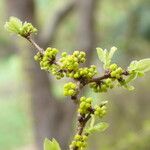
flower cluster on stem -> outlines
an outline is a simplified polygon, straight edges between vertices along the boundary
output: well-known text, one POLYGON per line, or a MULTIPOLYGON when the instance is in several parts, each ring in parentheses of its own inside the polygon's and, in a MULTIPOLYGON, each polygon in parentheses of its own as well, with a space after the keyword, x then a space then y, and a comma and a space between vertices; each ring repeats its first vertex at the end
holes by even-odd
MULTIPOLYGON (((77 128, 76 133, 69 147, 72 150, 84 150, 87 146, 87 142, 89 135, 95 132, 104 131, 108 127, 107 123, 101 121, 95 125, 95 119, 101 120, 105 116, 107 112, 107 101, 103 101, 98 105, 96 105, 92 102, 94 101, 92 97, 87 97, 83 96, 79 97, 81 91, 85 86, 89 86, 95 93, 101 93, 106 92, 111 89, 117 86, 125 88, 129 90, 133 90, 133 86, 130 85, 130 82, 139 77, 144 75, 144 73, 150 70, 150 60, 149 58, 138 61, 132 61, 127 69, 124 69, 116 64, 111 62, 112 58, 114 54, 117 49, 116 47, 112 47, 109 51, 98 48, 97 49, 98 56, 100 60, 103 64, 104 71, 103 75, 98 75, 98 68, 94 65, 83 67, 80 65, 86 62, 86 53, 82 51, 77 50, 70 54, 65 52, 61 53, 59 60, 57 56, 59 52, 59 49, 49 47, 45 50, 38 45, 31 37, 31 34, 37 32, 37 29, 27 22, 23 23, 18 19, 12 16, 9 21, 10 22, 6 22, 5 27, 9 32, 18 34, 18 35, 23 37, 31 43, 38 51, 34 58, 39 64, 42 70, 48 71, 55 76, 58 80, 66 77, 72 80, 64 85, 64 95, 69 96, 74 102, 77 107, 77 128)), ((58 143, 55 140, 51 141, 46 140, 46 144, 51 145, 57 149, 55 150, 60 150, 58 143)), ((47 150, 47 148, 44 149, 47 150)))

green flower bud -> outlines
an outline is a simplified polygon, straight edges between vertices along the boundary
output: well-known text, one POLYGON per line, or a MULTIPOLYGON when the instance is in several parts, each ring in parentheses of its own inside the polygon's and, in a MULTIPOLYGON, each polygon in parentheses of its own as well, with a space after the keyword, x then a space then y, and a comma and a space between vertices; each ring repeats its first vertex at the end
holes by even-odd
POLYGON ((92 98, 87 98, 86 101, 87 103, 91 103, 92 102, 92 98))
POLYGON ((90 111, 89 108, 91 108, 92 98, 81 97, 80 99, 80 103, 78 111, 80 114, 85 114, 89 112, 90 111))
POLYGON ((116 79, 120 79, 121 75, 120 77, 120 74, 116 74, 116 79))
POLYGON ((68 95, 74 95, 74 90, 69 90, 68 93, 68 95))
POLYGON ((86 99, 86 97, 82 97, 81 96, 80 101, 85 101, 86 99))
POLYGON ((40 60, 39 59, 39 58, 36 54, 34 57, 35 62, 36 61, 40 60))
POLYGON ((79 134, 75 135, 75 140, 80 140, 81 139, 81 135, 77 135, 79 134))
POLYGON ((116 77, 116 71, 112 71, 111 73, 111 77, 116 77))
POLYGON ((105 115, 107 111, 106 112, 107 108, 104 103, 103 105, 102 103, 102 107, 100 104, 100 106, 96 105, 95 108, 94 115, 100 117, 100 118, 104 116, 105 115))
POLYGON ((75 84, 71 82, 70 82, 64 85, 64 95, 67 96, 72 96, 76 94, 76 84, 75 84))
POLYGON ((111 71, 113 71, 117 69, 117 64, 111 64, 113 65, 109 65, 111 66, 109 67, 111 71))
POLYGON ((73 55, 76 56, 77 56, 81 53, 78 51, 74 51, 73 55))
POLYGON ((123 72, 123 70, 120 66, 116 71, 117 74, 122 74, 123 72))

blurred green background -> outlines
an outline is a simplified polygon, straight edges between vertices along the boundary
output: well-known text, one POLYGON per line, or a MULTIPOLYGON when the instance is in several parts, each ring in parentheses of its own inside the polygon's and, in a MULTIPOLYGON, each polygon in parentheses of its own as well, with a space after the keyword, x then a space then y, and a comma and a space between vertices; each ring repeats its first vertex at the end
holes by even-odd
MULTIPOLYGON (((42 143, 45 137, 49 138, 54 137, 60 142, 63 149, 67 149, 66 146, 72 136, 73 132, 75 118, 74 113, 75 109, 71 102, 63 96, 63 84, 67 81, 57 81, 50 75, 40 70, 38 65, 33 60, 34 48, 22 38, 11 36, 4 30, 3 26, 9 16, 16 16, 23 20, 31 21, 39 30, 39 34, 34 39, 43 47, 51 46, 70 53, 74 50, 79 49, 84 50, 88 52, 88 58, 87 65, 91 64, 95 64, 99 67, 99 71, 102 71, 102 65, 98 60, 95 48, 99 47, 108 49, 113 46, 117 46, 118 50, 114 60, 123 67, 127 67, 131 60, 137 60, 150 57, 150 0, 128 0, 124 1, 114 0, 75 0, 77 1, 66 0, 0 0, 0 78, 0 150, 42 150, 42 143)), ((136 87, 134 92, 125 91, 124 89, 114 89, 106 94, 94 94, 86 90, 87 96, 92 94, 95 98, 95 103, 99 103, 102 100, 109 100, 109 112, 105 120, 111 125, 106 132, 100 134, 96 134, 91 137, 89 143, 89 149, 100 150, 150 150, 150 92, 150 74, 147 74, 144 78, 140 78, 136 83, 132 83, 136 87)))

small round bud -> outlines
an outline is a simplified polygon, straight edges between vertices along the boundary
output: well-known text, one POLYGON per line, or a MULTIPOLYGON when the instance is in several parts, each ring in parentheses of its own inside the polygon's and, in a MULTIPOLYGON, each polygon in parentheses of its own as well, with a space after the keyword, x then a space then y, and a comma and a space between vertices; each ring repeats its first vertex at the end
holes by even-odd
POLYGON ((66 57, 67 55, 66 51, 65 53, 64 51, 62 54, 62 57, 66 57))
POLYGON ((37 62, 39 58, 36 54, 34 57, 35 62, 36 60, 37 62))
POLYGON ((109 65, 111 66, 109 67, 111 71, 113 71, 117 69, 117 64, 111 64, 113 65, 109 65))
POLYGON ((116 71, 117 74, 122 74, 123 70, 120 66, 116 71))
POLYGON ((77 88, 75 83, 71 82, 70 82, 64 85, 64 95, 67 96, 72 96, 76 94, 76 88, 77 88))
POLYGON ((116 77, 116 71, 112 71, 111 73, 111 77, 116 77))

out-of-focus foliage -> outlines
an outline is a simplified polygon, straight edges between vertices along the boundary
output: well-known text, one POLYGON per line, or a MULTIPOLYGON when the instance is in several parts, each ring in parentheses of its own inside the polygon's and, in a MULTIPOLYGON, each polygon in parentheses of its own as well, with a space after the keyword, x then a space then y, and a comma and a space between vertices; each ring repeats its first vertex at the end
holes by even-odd
POLYGON ((116 149, 123 150, 129 150, 127 149, 138 150, 136 149, 141 150, 149 150, 150 146, 149 142, 150 140, 150 122, 149 120, 145 120, 147 121, 144 121, 143 126, 141 130, 137 132, 134 132, 128 133, 119 140, 118 141, 116 145, 112 148, 110 150, 116 149))
POLYGON ((0 125, 0 149, 12 149, 16 147, 24 145, 26 143, 30 142, 30 139, 32 142, 33 136, 32 138, 31 121, 31 117, 30 119, 28 112, 29 114, 28 104, 26 100, 28 98, 27 94, 23 91, 23 85, 21 81, 23 80, 22 76, 21 67, 21 61, 17 57, 13 57, 4 61, 0 61, 0 70, 4 70, 0 73, 0 125))

